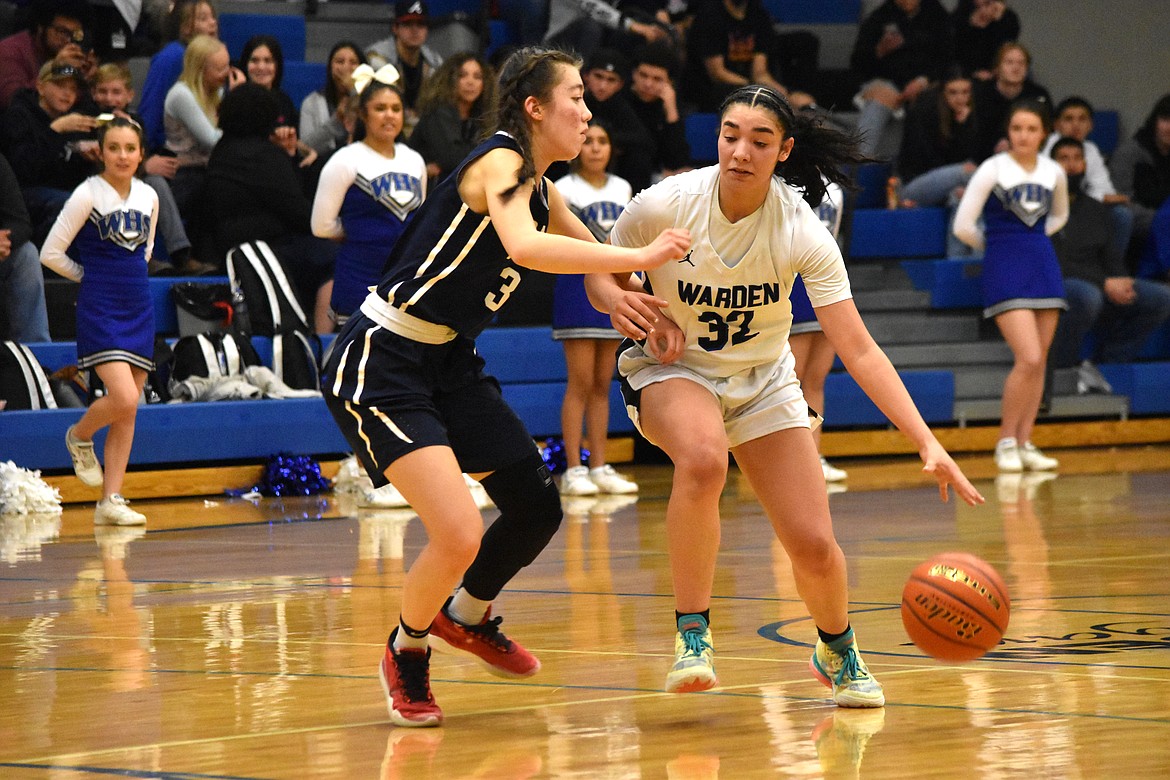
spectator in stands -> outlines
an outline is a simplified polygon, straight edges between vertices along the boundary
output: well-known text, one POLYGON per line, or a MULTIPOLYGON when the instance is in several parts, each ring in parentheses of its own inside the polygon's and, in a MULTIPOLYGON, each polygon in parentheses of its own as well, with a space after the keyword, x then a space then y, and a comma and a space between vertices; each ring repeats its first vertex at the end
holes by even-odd
POLYGON ((408 138, 418 120, 417 107, 422 85, 442 63, 442 56, 426 45, 429 29, 429 12, 426 0, 396 0, 394 19, 392 23, 392 35, 373 44, 365 52, 370 65, 376 70, 386 64, 393 64, 400 74, 406 110, 405 134, 408 138))
POLYGON ((1053 144, 1051 156, 1064 170, 1068 178, 1070 209, 1067 223, 1052 239, 1061 266, 1068 309, 1061 317, 1052 348, 1054 367, 1058 369, 1075 366, 1079 363, 1085 336, 1092 330, 1097 336, 1091 360, 1081 367, 1082 378, 1079 386, 1092 387, 1096 378, 1092 363, 1125 363, 1135 360, 1149 335, 1170 317, 1170 287, 1146 279, 1134 278, 1126 271, 1122 254, 1112 237, 1113 228, 1109 207, 1090 196, 1083 186, 1088 184, 1085 145, 1079 138, 1062 137, 1053 144))
POLYGON ((310 170, 311 174, 308 178, 306 194, 310 199, 315 191, 319 167, 314 168, 318 155, 314 149, 300 141, 298 134, 299 118, 296 107, 289 95, 281 89, 284 67, 283 51, 279 41, 273 36, 261 34, 253 36, 245 43, 241 58, 241 68, 248 81, 271 91, 277 102, 278 114, 273 140, 281 145, 290 156, 294 156, 300 166, 310 170))
POLYGON ((1007 43, 1002 46, 997 56, 992 80, 976 82, 974 92, 976 113, 980 120, 979 161, 1007 150, 1009 146, 1007 138, 1007 119, 1013 104, 1019 100, 1029 100, 1039 103, 1046 111, 1050 111, 1052 103, 1048 91, 1030 79, 1031 56, 1028 50, 1019 43, 1007 43))
POLYGON ((351 141, 356 119, 356 112, 352 109, 356 102, 351 94, 353 90, 352 74, 357 67, 366 62, 364 54, 356 43, 349 41, 340 41, 333 46, 327 59, 327 70, 325 86, 306 97, 301 106, 299 132, 301 141, 314 149, 323 158, 351 141))
POLYGON ((0 337, 21 343, 50 342, 50 337, 42 271, 36 246, 32 242, 32 226, 13 170, 4 157, 0 155, 0 305, 6 313, 8 332, 0 337))
POLYGON ((956 67, 950 68, 939 87, 927 90, 907 113, 897 170, 904 184, 899 191, 899 205, 907 207, 920 206, 940 206, 957 199, 976 168, 978 137, 978 119, 974 110, 971 79, 956 67))
POLYGON ((994 63, 997 53, 1004 44, 1017 41, 1020 31, 1020 20, 1015 11, 1007 7, 1005 0, 960 0, 952 14, 956 63, 967 73, 979 81, 992 79, 994 63))
POLYGON ((167 94, 165 105, 166 148, 178 158, 178 168, 171 182, 172 190, 181 213, 190 221, 198 222, 210 153, 223 134, 217 126, 217 114, 225 88, 234 87, 243 82, 243 74, 231 68, 227 48, 220 40, 199 34, 189 42, 185 52, 183 70, 178 80, 167 94))
POLYGON ((883 133, 891 118, 900 117, 932 83, 938 83, 952 57, 950 19, 938 0, 886 0, 861 23, 850 61, 851 70, 862 82, 855 101, 861 112, 858 122, 862 153, 871 158, 878 148, 883 133))
POLYGON ((218 38, 218 19, 216 7, 212 0, 180 0, 174 6, 168 19, 168 37, 172 40, 152 58, 142 89, 138 111, 144 123, 149 149, 163 148, 166 140, 164 121, 166 95, 182 73, 184 53, 187 45, 197 34, 218 38))
POLYGON ((649 131, 643 124, 622 90, 628 67, 627 60, 614 49, 598 49, 585 63, 582 75, 585 86, 585 102, 592 114, 609 128, 614 156, 613 171, 627 181, 636 193, 650 185, 653 171, 653 157, 656 145, 649 131))
MULTIPOLYGON (((164 275, 173 273, 176 267, 187 273, 197 273, 200 269, 196 262, 189 265, 191 244, 169 184, 178 168, 176 157, 148 153, 140 178, 154 190, 159 200, 156 228, 170 261, 161 260, 152 255, 150 262, 150 275, 164 275)), ((119 63, 107 63, 99 67, 93 87, 94 100, 100 112, 126 117, 140 123, 139 118, 128 111, 134 96, 131 71, 126 65, 119 63)))
POLYGON ((0 124, 3 149, 16 175, 32 222, 34 243, 40 246, 72 190, 94 172, 99 150, 91 134, 96 126, 95 118, 76 110, 78 95, 83 88, 81 72, 75 67, 50 60, 43 65, 35 88, 17 91, 0 124))
POLYGON ((621 11, 616 7, 618 3, 604 0, 550 0, 548 7, 549 24, 543 38, 546 44, 577 52, 588 61, 600 47, 629 51, 645 43, 665 42, 678 43, 663 3, 650 0, 640 3, 633 2, 621 3, 621 11))
POLYGON ((685 80, 689 98, 697 104, 698 111, 716 112, 725 97, 740 86, 753 83, 769 86, 789 98, 794 108, 801 108, 816 102, 806 93, 791 93, 772 76, 769 57, 776 45, 773 21, 759 0, 710 0, 699 7, 689 32, 687 44, 687 70, 685 80))
POLYGON ((313 324, 318 333, 331 333, 334 327, 329 314, 330 285, 336 248, 332 242, 312 236, 310 225, 311 203, 304 193, 301 170, 285 149, 271 138, 281 111, 272 91, 251 83, 238 86, 226 95, 218 110, 222 136, 209 156, 205 199, 217 257, 225 257, 230 249, 246 241, 265 240, 281 260, 306 311, 313 311, 313 324))
POLYGON ((634 66, 629 84, 623 94, 655 144, 650 166, 653 180, 690 168, 690 150, 672 76, 675 60, 673 52, 663 44, 642 46, 636 51, 633 61, 634 66))
MULTIPOLYGON (((554 291, 553 339, 561 342, 567 367, 567 383, 561 409, 561 420, 567 469, 560 484, 561 495, 578 496, 605 493, 624 494, 637 492, 637 484, 621 476, 606 461, 609 415, 609 397, 616 365, 616 350, 621 337, 613 328, 608 316, 594 309, 586 295, 583 274, 557 274, 554 291), (589 442, 589 465, 581 465, 582 432, 589 442)), ((598 241, 604 242, 621 212, 633 196, 630 184, 608 170, 614 155, 609 133, 603 122, 594 117, 590 122, 580 154, 571 164, 572 172, 554 183, 570 207, 593 232, 598 241)))
POLYGON ((1043 153, 1053 156, 1052 150, 1057 140, 1063 137, 1071 138, 1082 142, 1085 170, 1083 192, 1110 207, 1113 223, 1113 234, 1120 257, 1125 255, 1132 234, 1134 218, 1130 208, 1128 196, 1118 193, 1114 186, 1104 157, 1095 143, 1088 138, 1093 128, 1093 110, 1091 105, 1084 97, 1072 96, 1061 101, 1055 108, 1053 123, 1054 132, 1049 135, 1043 153))
MULTIPOLYGON (((398 140, 404 124, 404 107, 396 70, 390 64, 374 72, 367 64, 354 71, 359 89, 356 109, 362 128, 362 139, 337 151, 324 166, 312 206, 311 221, 313 236, 338 242, 330 306, 334 322, 342 326, 358 309, 371 287, 379 282, 388 252, 405 229, 408 218, 422 203, 426 196, 428 165, 420 154, 398 140)), ((439 73, 457 58, 451 58, 440 68, 439 73)))
POLYGON ((1155 213, 1170 197, 1170 92, 1159 99, 1139 130, 1116 149, 1109 162, 1109 168, 1113 181, 1119 192, 1129 197, 1134 214, 1133 244, 1139 254, 1146 242, 1155 213))
POLYGON ((485 133, 490 111, 495 104, 495 74, 484 58, 474 52, 460 52, 449 56, 425 84, 419 102, 419 121, 410 137, 409 146, 420 154, 426 162, 427 174, 433 185, 457 167, 476 145, 485 133))
POLYGON ((84 27, 90 16, 90 11, 84 0, 34 0, 29 7, 31 27, 0 40, 0 111, 7 108, 18 90, 36 87, 41 67, 49 61, 82 69, 85 64, 86 43, 84 27))
POLYGON ((76 308, 78 369, 92 369, 101 380, 106 392, 92 401, 82 418, 66 432, 65 441, 77 476, 82 483, 103 489, 93 518, 96 525, 143 525, 147 520, 120 495, 132 445, 138 404, 149 371, 154 370, 155 318, 147 278, 148 262, 155 239, 156 193, 134 176, 145 158, 143 130, 134 121, 120 117, 103 124, 97 133, 102 171, 75 188, 41 250, 42 264, 80 285, 76 308), (94 452, 93 435, 107 426, 103 469, 94 452))
POLYGON ((1043 396, 1047 358, 1061 310, 1067 308, 1058 260, 1049 236, 1063 228, 1068 216, 1067 178, 1062 168, 1040 152, 1046 136, 1048 119, 1047 106, 1033 101, 1022 101, 1014 105, 1007 118, 1010 149, 983 162, 969 181, 955 216, 953 232, 961 240, 984 253, 982 280, 985 318, 993 319, 1012 351, 1014 364, 1004 383, 1000 435, 994 456, 999 471, 1054 470, 1059 461, 1043 454, 1029 441, 1043 396), (984 228, 976 224, 982 214, 984 228))

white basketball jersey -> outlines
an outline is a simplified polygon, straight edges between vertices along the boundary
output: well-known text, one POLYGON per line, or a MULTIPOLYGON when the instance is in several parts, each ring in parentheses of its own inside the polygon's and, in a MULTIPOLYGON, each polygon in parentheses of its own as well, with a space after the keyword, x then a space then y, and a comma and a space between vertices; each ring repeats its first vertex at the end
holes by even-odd
POLYGON ((773 176, 770 194, 758 211, 735 224, 729 223, 717 206, 719 167, 714 166, 672 176, 641 192, 627 207, 609 235, 613 245, 633 247, 649 244, 664 228, 679 227, 691 230, 691 250, 682 260, 671 262, 647 273, 648 286, 656 296, 670 301, 665 313, 686 333, 686 349, 678 362, 709 378, 721 378, 776 361, 788 353, 788 337, 792 319, 789 295, 795 275, 802 274, 813 306, 821 306, 851 298, 849 283, 839 248, 827 229, 798 191, 773 176))

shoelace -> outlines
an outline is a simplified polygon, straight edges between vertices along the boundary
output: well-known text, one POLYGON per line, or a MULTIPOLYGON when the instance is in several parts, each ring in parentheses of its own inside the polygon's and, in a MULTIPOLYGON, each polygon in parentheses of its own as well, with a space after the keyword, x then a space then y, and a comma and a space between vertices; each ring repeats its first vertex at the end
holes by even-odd
POLYGON ((853 646, 849 646, 843 653, 838 654, 842 661, 842 666, 835 676, 835 683, 841 685, 843 681, 847 679, 853 681, 868 678, 868 673, 861 668, 859 656, 853 646))
POLYGON ((414 657, 414 653, 395 654, 395 660, 398 667, 398 672, 404 694, 410 702, 427 701, 431 698, 429 686, 429 666, 424 653, 421 659, 414 657))
POLYGON ((480 624, 472 626, 460 624, 468 631, 478 636, 484 641, 506 652, 511 652, 513 643, 499 630, 499 626, 502 621, 502 616, 497 616, 480 624))
POLYGON ((705 633, 697 628, 693 628, 681 632, 682 639, 687 649, 685 654, 700 657, 705 650, 711 650, 711 645, 704 639, 705 633))

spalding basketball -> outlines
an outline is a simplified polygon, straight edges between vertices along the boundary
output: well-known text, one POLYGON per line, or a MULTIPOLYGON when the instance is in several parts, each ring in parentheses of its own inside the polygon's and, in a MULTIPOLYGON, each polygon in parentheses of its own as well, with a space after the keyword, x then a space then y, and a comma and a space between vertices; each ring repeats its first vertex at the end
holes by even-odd
POLYGON ((1010 601, 1006 587, 1000 575, 991 565, 974 555, 957 552, 939 554, 918 565, 911 573, 902 593, 901 616, 906 632, 917 647, 932 657, 945 662, 963 662, 979 658, 999 644, 1009 623, 1010 601))

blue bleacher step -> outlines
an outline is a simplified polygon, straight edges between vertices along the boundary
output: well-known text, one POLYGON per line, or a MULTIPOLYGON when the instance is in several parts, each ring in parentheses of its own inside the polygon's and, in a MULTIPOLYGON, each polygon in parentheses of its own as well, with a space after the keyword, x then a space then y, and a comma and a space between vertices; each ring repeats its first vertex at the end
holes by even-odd
POLYGON ((982 289, 981 284, 982 260, 967 258, 939 258, 922 260, 906 260, 901 263, 902 268, 912 281, 916 288, 929 293, 932 308, 977 308, 982 306, 982 289))
POLYGON ((896 367, 919 367, 944 366, 954 367, 966 365, 995 364, 1010 364, 1012 360, 1011 350, 1005 342, 996 340, 988 340, 958 345, 951 343, 894 344, 882 347, 896 367))
POLYGON ((932 342, 973 342, 979 339, 979 324, 977 319, 967 315, 924 311, 920 312, 867 312, 863 318, 872 336, 880 345, 932 342))

